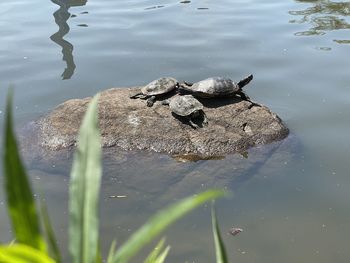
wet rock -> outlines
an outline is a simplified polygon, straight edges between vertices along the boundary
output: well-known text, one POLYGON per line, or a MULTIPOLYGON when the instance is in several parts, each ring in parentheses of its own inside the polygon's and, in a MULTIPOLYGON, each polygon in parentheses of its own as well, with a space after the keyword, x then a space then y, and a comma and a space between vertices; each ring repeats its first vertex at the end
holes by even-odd
MULTIPOLYGON (((264 106, 255 106, 251 103, 238 98, 212 99, 202 100, 209 124, 198 129, 194 129, 187 123, 175 118, 171 113, 168 107, 158 102, 152 107, 147 107, 145 101, 129 99, 129 95, 139 91, 139 87, 132 88, 114 88, 101 92, 99 104, 99 122, 102 138, 102 147, 109 147, 115 146, 127 150, 139 150, 160 152, 172 155, 196 155, 204 158, 222 156, 232 153, 243 152, 252 147, 259 145, 266 144, 283 139, 288 135, 288 130, 279 117, 264 106)), ((75 146, 79 127, 87 106, 91 98, 67 100, 52 111, 52 112, 35 123, 36 129, 36 138, 40 146, 50 150, 59 150, 75 146)))

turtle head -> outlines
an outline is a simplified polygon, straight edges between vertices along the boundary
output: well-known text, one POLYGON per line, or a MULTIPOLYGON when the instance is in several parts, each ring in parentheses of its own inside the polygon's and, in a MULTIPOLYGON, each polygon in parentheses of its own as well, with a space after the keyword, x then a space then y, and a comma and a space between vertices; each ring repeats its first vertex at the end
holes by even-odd
POLYGON ((200 123, 200 127, 208 125, 208 121, 205 113, 202 109, 199 109, 197 110, 192 113, 191 112, 190 119, 193 120, 191 121, 196 120, 197 123, 200 123))
POLYGON ((239 88, 240 89, 241 89, 245 86, 253 79, 253 75, 251 74, 249 75, 238 82, 237 84, 239 88))
POLYGON ((194 118, 198 118, 202 116, 202 110, 194 110, 196 111, 192 112, 191 117, 194 118))

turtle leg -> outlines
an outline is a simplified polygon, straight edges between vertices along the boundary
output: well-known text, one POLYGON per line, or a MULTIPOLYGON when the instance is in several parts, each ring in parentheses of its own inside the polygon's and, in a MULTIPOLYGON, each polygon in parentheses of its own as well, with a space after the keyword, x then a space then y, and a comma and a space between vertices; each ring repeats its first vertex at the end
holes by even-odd
POLYGON ((193 122, 191 118, 188 118, 189 123, 194 129, 198 129, 200 127, 198 125, 193 122))
POLYGON ((252 101, 248 95, 247 95, 242 91, 238 93, 240 95, 241 99, 247 101, 251 103, 251 106, 250 107, 256 106, 261 107, 261 105, 257 103, 252 101))
POLYGON ((237 93, 241 98, 241 99, 246 101, 250 101, 250 97, 243 92, 244 91, 240 91, 237 93))
POLYGON ((136 93, 138 94, 130 95, 129 94, 129 98, 132 99, 136 99, 141 97, 145 95, 142 93, 136 93))
POLYGON ((161 104, 164 105, 169 105, 170 104, 170 100, 166 99, 168 100, 165 100, 161 101, 161 104))
POLYGON ((192 86, 193 84, 193 83, 185 81, 183 81, 183 85, 184 84, 188 86, 192 86))
POLYGON ((208 120, 206 115, 204 111, 202 113, 203 118, 203 122, 201 122, 205 125, 208 125, 208 120))
POLYGON ((148 107, 152 107, 154 105, 156 98, 156 96, 152 96, 148 98, 147 101, 147 105, 148 107))

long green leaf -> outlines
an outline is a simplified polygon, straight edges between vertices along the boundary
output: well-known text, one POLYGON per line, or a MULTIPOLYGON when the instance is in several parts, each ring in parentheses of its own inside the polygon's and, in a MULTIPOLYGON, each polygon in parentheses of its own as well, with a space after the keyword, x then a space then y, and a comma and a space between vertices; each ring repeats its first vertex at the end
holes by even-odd
POLYGON ((43 237, 41 235, 37 211, 35 203, 28 178, 19 155, 17 144, 13 129, 12 116, 12 93, 10 90, 7 100, 5 128, 4 151, 4 163, 5 185, 5 190, 7 197, 7 204, 10 218, 17 242, 27 245, 40 250, 45 251, 46 247, 43 237))
POLYGON ((46 204, 42 199, 41 201, 41 216, 44 228, 46 235, 49 251, 57 263, 61 263, 61 258, 59 249, 56 240, 55 236, 48 213, 46 204))
POLYGON ((212 226, 214 239, 216 255, 216 263, 227 263, 228 261, 226 252, 222 238, 220 233, 219 224, 218 226, 215 210, 214 205, 212 205, 212 226))
POLYGON ((6 246, 0 246, 0 262, 5 263, 55 263, 55 261, 42 251, 36 249, 26 245, 20 244, 14 244, 16 245, 6 246))
POLYGON ((159 212, 154 216, 150 220, 131 236, 127 242, 121 247, 117 251, 113 258, 112 262, 117 263, 125 263, 129 261, 140 249, 151 241, 155 238, 168 226, 179 218, 193 209, 207 201, 224 195, 224 191, 219 191, 211 190, 192 197, 187 198, 159 212))
POLYGON ((167 246, 161 254, 157 257, 153 263, 163 263, 165 260, 169 252, 170 248, 170 246, 167 246))
POLYGON ((160 253, 163 248, 165 242, 165 238, 162 238, 156 246, 151 252, 145 260, 144 263, 154 263, 156 259, 160 253))
POLYGON ((107 261, 105 262, 110 263, 112 263, 113 256, 115 252, 116 245, 116 241, 114 240, 113 240, 108 254, 107 261))
POLYGON ((98 102, 98 94, 91 101, 85 115, 79 132, 78 145, 74 158, 71 175, 69 194, 69 248, 72 258, 72 262, 79 263, 91 263, 95 261, 97 257, 98 245, 98 208, 97 210, 99 196, 100 182, 102 173, 101 162, 100 136, 98 126, 97 106, 98 102))

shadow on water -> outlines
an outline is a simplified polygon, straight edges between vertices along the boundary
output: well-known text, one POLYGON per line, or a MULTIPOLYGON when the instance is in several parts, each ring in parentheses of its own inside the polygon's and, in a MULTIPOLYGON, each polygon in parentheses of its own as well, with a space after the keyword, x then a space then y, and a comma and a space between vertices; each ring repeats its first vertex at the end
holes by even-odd
POLYGON ((74 62, 73 51, 74 48, 72 44, 64 39, 63 37, 68 33, 70 29, 68 23, 67 25, 67 20, 72 16, 68 11, 70 7, 75 6, 84 6, 88 0, 50 0, 54 3, 61 7, 56 11, 53 14, 56 23, 59 27, 59 30, 54 34, 50 36, 50 39, 57 44, 62 47, 63 61, 65 61, 67 66, 61 76, 63 80, 69 79, 73 76, 76 66, 74 62))
MULTIPOLYGON (((326 0, 321 0, 317 1, 311 0, 296 0, 297 3, 308 4, 312 5, 306 8, 306 9, 294 11, 289 11, 289 14, 296 16, 300 16, 300 19, 296 19, 290 20, 290 23, 295 23, 302 24, 306 23, 312 25, 309 29, 305 31, 296 32, 295 35, 298 36, 303 36, 322 35, 329 31, 339 30, 350 29, 350 23, 347 22, 346 19, 350 14, 350 2, 346 1, 342 2, 338 2, 326 0)), ((340 44, 350 44, 350 40, 344 40, 334 39, 333 41, 340 44)))

